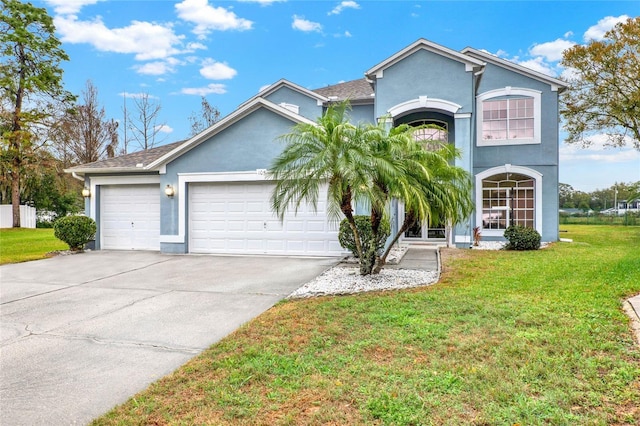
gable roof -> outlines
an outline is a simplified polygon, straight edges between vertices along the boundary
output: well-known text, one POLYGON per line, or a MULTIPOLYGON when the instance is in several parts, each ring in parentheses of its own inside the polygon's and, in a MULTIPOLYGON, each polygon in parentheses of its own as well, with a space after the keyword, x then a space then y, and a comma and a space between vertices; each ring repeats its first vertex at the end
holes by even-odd
POLYGON ((166 154, 149 164, 149 168, 160 168, 181 155, 194 148, 200 144, 258 109, 265 108, 290 120, 299 123, 315 124, 315 122, 295 113, 288 109, 260 97, 254 99, 245 103, 238 109, 199 134, 193 137, 166 154))
POLYGON ((66 169, 65 172, 73 172, 77 174, 81 174, 89 172, 97 173, 102 172, 143 172, 148 171, 146 166, 171 151, 184 144, 187 140, 183 140, 153 148, 123 155, 116 157, 76 166, 66 169))
POLYGON ((291 82, 285 79, 281 79, 276 82, 268 86, 262 90, 257 94, 243 103, 238 107, 239 109, 258 98, 265 98, 278 90, 283 87, 286 87, 309 97, 317 100, 318 104, 321 105, 324 103, 329 101, 329 99, 322 95, 291 82))
POLYGON ((426 50, 459 62, 465 64, 465 70, 470 71, 481 68, 485 65, 482 61, 459 52, 421 38, 405 48, 376 65, 365 72, 365 76, 370 79, 380 78, 384 70, 390 67, 416 52, 422 50, 426 50))
POLYGON ((552 89, 562 93, 568 86, 566 82, 515 63, 501 58, 487 52, 475 49, 470 47, 467 47, 461 51, 463 54, 471 56, 493 64, 527 76, 550 85, 552 89))
POLYGON ((254 98, 207 129, 187 140, 176 142, 159 147, 93 163, 78 166, 64 170, 75 174, 117 172, 121 173, 158 171, 162 173, 165 165, 171 161, 199 145, 258 109, 265 108, 294 122, 300 123, 317 124, 312 121, 281 106, 262 98, 254 98))
POLYGON ((349 81, 313 90, 316 93, 327 98, 331 101, 343 101, 348 99, 352 102, 356 103, 373 102, 374 98, 374 90, 371 84, 364 78, 349 81))

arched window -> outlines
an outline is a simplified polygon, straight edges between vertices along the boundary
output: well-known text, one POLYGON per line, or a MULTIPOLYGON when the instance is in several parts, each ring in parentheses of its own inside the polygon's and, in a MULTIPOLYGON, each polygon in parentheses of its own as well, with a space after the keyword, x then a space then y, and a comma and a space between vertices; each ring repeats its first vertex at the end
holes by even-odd
POLYGON ((528 176, 515 173, 505 173, 491 176, 482 180, 482 228, 490 230, 503 230, 512 225, 520 225, 531 228, 535 228, 535 179, 528 176))

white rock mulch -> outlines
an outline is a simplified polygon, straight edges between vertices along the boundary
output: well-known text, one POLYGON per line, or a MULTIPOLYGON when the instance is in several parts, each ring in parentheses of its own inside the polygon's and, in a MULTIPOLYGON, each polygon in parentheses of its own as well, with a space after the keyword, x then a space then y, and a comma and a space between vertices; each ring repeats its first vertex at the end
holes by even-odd
POLYGON ((318 296, 351 294, 361 292, 403 289, 434 284, 438 279, 438 273, 434 271, 426 271, 402 269, 383 269, 380 274, 364 276, 359 275, 359 268, 335 266, 298 289, 288 296, 288 299, 305 298, 318 296))

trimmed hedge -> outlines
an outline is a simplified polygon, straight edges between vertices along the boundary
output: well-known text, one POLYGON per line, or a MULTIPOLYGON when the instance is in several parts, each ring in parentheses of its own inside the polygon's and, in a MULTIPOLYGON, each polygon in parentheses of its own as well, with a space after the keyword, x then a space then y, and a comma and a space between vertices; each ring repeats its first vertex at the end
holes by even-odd
POLYGON ((506 250, 536 250, 540 248, 541 242, 541 236, 535 229, 522 226, 523 225, 512 225, 507 228, 504 233, 504 237, 509 241, 505 248, 506 250))
POLYGON ((95 221, 87 216, 67 216, 57 219, 54 223, 54 236, 69 245, 70 250, 75 251, 79 251, 83 249, 84 245, 94 238, 97 228, 95 221))
MULTIPOLYGON (((372 236, 370 217, 363 215, 356 215, 354 218, 357 230, 360 237, 363 253, 367 253, 372 236)), ((342 247, 351 251, 355 257, 358 257, 354 236, 351 228, 346 218, 340 222, 338 239, 342 247)), ((379 254, 382 249, 384 248, 386 241, 390 234, 390 225, 388 219, 382 219, 380 226, 380 230, 378 238, 376 242, 376 252, 379 254)))

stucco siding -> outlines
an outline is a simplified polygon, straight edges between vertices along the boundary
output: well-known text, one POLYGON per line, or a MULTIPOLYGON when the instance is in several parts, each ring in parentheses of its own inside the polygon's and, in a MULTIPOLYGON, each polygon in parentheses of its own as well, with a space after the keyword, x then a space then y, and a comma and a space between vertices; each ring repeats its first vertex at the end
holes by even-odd
MULTIPOLYGON (((552 91, 550 85, 520 74, 496 66, 488 63, 478 90, 478 94, 507 87, 529 88, 541 92, 541 144, 525 145, 477 146, 477 140, 474 144, 474 158, 476 167, 487 167, 508 163, 524 165, 558 165, 559 124, 558 119, 558 92, 552 91)), ((476 138, 483 137, 479 128, 476 138)))
POLYGON ((362 123, 367 123, 376 124, 376 119, 374 113, 374 105, 372 104, 370 105, 354 105, 349 113, 350 121, 355 124, 362 123))
POLYGON ((322 105, 319 106, 317 100, 297 91, 293 90, 288 87, 280 87, 280 88, 267 96, 265 98, 271 102, 278 104, 285 103, 295 105, 299 107, 298 113, 303 116, 314 121, 322 115, 322 105))
POLYGON ((174 160, 166 166, 167 176, 174 176, 178 173, 223 172, 245 171, 269 168, 273 160, 282 150, 283 144, 276 140, 282 135, 289 132, 295 123, 275 113, 262 108, 255 111, 174 160))
POLYGON ((472 79, 473 73, 465 71, 465 64, 424 50, 420 50, 401 61, 383 70, 383 78, 378 78, 376 83, 376 113, 377 117, 385 115, 390 108, 401 103, 423 96, 451 101, 462 106, 459 112, 471 112, 473 99, 472 92, 472 79))

